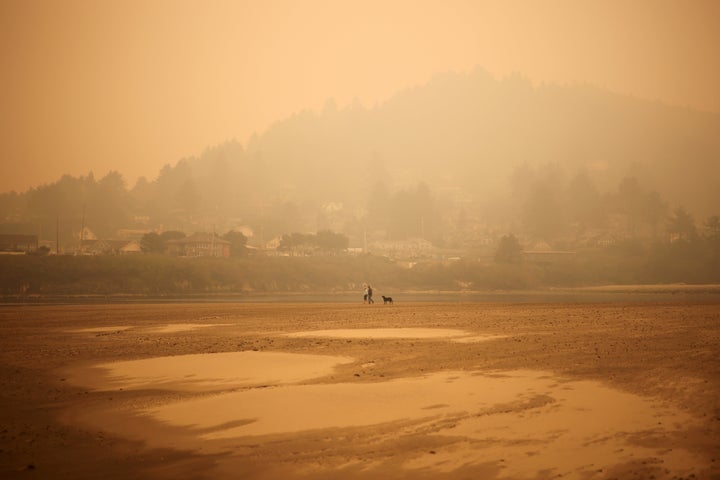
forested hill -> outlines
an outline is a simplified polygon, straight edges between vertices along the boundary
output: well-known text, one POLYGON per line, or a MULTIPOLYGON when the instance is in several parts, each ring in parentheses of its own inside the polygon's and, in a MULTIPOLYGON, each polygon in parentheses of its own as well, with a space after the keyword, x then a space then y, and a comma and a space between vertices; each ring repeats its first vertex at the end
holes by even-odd
POLYGON ((720 204, 720 192, 712 178, 720 178, 720 115, 698 112, 619 95, 588 86, 533 85, 521 76, 497 80, 479 69, 471 73, 438 75, 428 84, 402 91, 383 104, 369 109, 356 105, 339 110, 329 101, 322 113, 304 112, 274 125, 263 135, 252 140, 247 147, 248 157, 264 164, 284 187, 301 189, 309 183, 314 186, 312 194, 329 198, 362 194, 381 180, 391 187, 426 182, 432 188, 459 187, 474 197, 506 192, 512 174, 520 167, 560 167, 568 177, 584 168, 602 191, 613 190, 622 178, 634 175, 647 189, 660 191, 670 203, 683 204, 703 217, 720 204))
MULTIPOLYGON (((479 69, 467 74, 440 74, 426 84, 402 91, 380 105, 370 106, 355 104, 339 108, 330 100, 321 112, 305 111, 278 122, 243 146, 236 142, 222 144, 163 168, 155 180, 141 179, 130 189, 116 171, 96 180, 92 175, 80 178, 68 177, 23 193, 0 194, 0 222, 33 225, 42 232, 54 232, 60 216, 65 239, 83 223, 101 236, 110 236, 120 228, 175 228, 187 231, 247 225, 266 236, 330 226, 355 235, 363 222, 381 218, 383 206, 393 200, 398 212, 412 203, 422 210, 429 229, 433 220, 428 204, 434 211, 457 212, 461 207, 488 221, 501 217, 506 225, 518 214, 517 201, 527 197, 533 179, 543 178, 547 190, 564 191, 579 174, 600 195, 617 193, 624 179, 631 177, 647 192, 657 192, 670 208, 682 205, 699 220, 718 214, 720 207, 720 115, 694 111, 616 94, 589 86, 534 85, 520 76, 496 79, 479 69), (338 212, 344 213, 342 224, 337 221, 338 212)), ((410 215, 398 214, 377 229, 399 224, 410 215)), ((564 204, 578 203, 571 197, 564 197, 564 204)))

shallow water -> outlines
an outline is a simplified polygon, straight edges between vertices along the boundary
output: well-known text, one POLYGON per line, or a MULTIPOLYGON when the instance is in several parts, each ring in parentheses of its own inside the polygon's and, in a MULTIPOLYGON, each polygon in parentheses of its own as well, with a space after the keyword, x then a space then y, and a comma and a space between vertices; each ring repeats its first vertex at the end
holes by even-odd
POLYGON ((483 391, 509 392, 523 384, 524 391, 514 399, 507 398, 488 409, 471 411, 452 425, 438 430, 438 435, 459 435, 469 440, 451 451, 416 458, 405 463, 405 467, 411 469, 422 468, 447 472, 466 465, 497 462, 502 468, 502 478, 534 478, 537 472, 553 472, 553 476, 568 478, 587 478, 596 475, 603 477, 603 471, 611 466, 661 456, 663 466, 677 472, 689 472, 703 460, 682 449, 655 448, 651 447, 657 438, 665 438, 692 424, 694 420, 686 414, 641 397, 608 388, 596 382, 585 381, 557 382, 556 378, 530 372, 512 372, 506 377, 481 379, 483 391))
POLYGON ((421 377, 400 379, 377 383, 342 383, 315 385, 297 385, 242 391, 166 405, 143 412, 162 422, 213 431, 202 435, 206 439, 296 432, 317 429, 365 426, 394 421, 435 417, 487 408, 499 402, 519 398, 528 393, 533 384, 524 381, 502 382, 487 377, 475 376, 462 372, 443 372, 421 377), (240 427, 221 428, 229 419, 253 421, 240 427))
POLYGON ((69 330, 70 332, 77 333, 96 333, 115 332, 124 331, 133 328, 132 326, 106 326, 104 327, 97 327, 77 329, 69 330))
POLYGON ((276 385, 286 383, 292 383, 331 374, 335 366, 353 362, 353 358, 334 356, 297 354, 275 352, 261 352, 247 351, 158 357, 146 359, 99 364, 92 368, 95 374, 89 375, 86 369, 77 370, 69 376, 71 381, 97 390, 134 389, 161 389, 181 391, 199 391, 254 386, 276 385))
POLYGON ((185 324, 169 324, 158 327, 117 326, 96 327, 70 330, 71 332, 78 333, 97 333, 116 332, 139 328, 148 333, 176 333, 195 330, 210 327, 218 327, 231 325, 233 324, 193 324, 187 323, 185 324))
POLYGON ((443 339, 459 343, 472 343, 488 341, 507 337, 504 335, 494 335, 490 334, 478 335, 468 331, 453 329, 427 328, 373 328, 371 329, 338 329, 295 332, 284 335, 288 337, 303 338, 331 338, 354 339, 443 339))
MULTIPOLYGON (((253 437, 284 434, 297 434, 325 429, 356 428, 398 424, 398 436, 424 431, 437 435, 466 439, 453 448, 430 456, 420 455, 405 462, 403 468, 447 472, 474 464, 494 463, 501 467, 502 477, 533 478, 540 471, 553 471, 573 477, 591 475, 611 465, 658 455, 656 450, 634 442, 632 438, 662 437, 680 429, 690 421, 690 417, 637 396, 613 390, 594 382, 563 382, 543 372, 515 371, 491 375, 466 372, 440 372, 420 377, 399 379, 378 383, 346 383, 311 385, 289 385, 263 389, 253 389, 159 406, 140 412, 164 424, 187 429, 199 445, 206 441, 253 437)), ((690 470, 700 460, 683 450, 676 449, 662 453, 664 465, 676 472, 690 470)))
POLYGON ((226 423, 228 419, 256 419, 253 423, 237 428, 216 431, 206 438, 283 433, 322 428, 372 425, 390 421, 445 416, 458 416, 462 423, 453 427, 453 434, 474 435, 481 431, 484 437, 513 431, 499 415, 523 413, 523 424, 513 428, 520 431, 542 430, 536 425, 527 428, 528 420, 539 420, 538 413, 553 413, 546 423, 556 430, 581 428, 587 433, 594 431, 608 431, 620 425, 623 430, 635 430, 640 427, 657 428, 659 418, 664 417, 667 425, 674 425, 680 420, 639 397, 606 388, 592 382, 561 382, 545 373, 532 371, 515 371, 500 374, 486 375, 463 372, 441 372, 423 376, 375 383, 347 383, 304 385, 287 385, 264 389, 251 389, 167 405, 145 412, 160 420, 173 424, 209 428, 226 423))
POLYGON ((148 329, 149 332, 154 333, 174 333, 187 331, 191 331, 203 328, 223 326, 231 325, 233 324, 170 324, 160 327, 155 327, 148 329))
POLYGON ((466 337, 472 334, 464 330, 433 328, 369 328, 367 329, 340 329, 320 330, 296 332, 285 334, 289 337, 310 338, 341 338, 354 339, 361 338, 384 339, 408 339, 441 338, 466 337))
MULTIPOLYGON (((149 446, 231 453, 222 462, 243 462, 243 449, 265 446, 271 448, 279 442, 311 438, 319 432, 331 439, 345 431, 371 442, 416 437, 445 438, 445 447, 428 455, 426 451, 407 451, 396 465, 408 472, 450 472, 470 467, 490 466, 499 478, 603 478, 613 466, 660 457, 663 467, 676 474, 688 473, 706 461, 680 448, 666 448, 674 442, 665 440, 694 424, 690 416, 649 399, 614 390, 596 382, 566 380, 545 372, 525 370, 505 372, 445 371, 373 383, 355 382, 302 384, 308 379, 324 377, 327 382, 337 366, 355 362, 348 357, 269 352, 235 352, 164 357, 95 365, 96 376, 83 375, 82 369, 69 379, 99 390, 134 389, 162 389, 204 393, 181 400, 128 407, 119 421, 115 407, 107 406, 79 413, 75 418, 99 428, 144 441, 149 446)), ((351 331, 360 338, 368 334, 395 335, 400 333, 426 336, 408 338, 430 338, 433 333, 449 340, 477 337, 460 330, 417 329, 370 329, 351 331)), ((318 460, 330 452, 317 452, 318 460)))

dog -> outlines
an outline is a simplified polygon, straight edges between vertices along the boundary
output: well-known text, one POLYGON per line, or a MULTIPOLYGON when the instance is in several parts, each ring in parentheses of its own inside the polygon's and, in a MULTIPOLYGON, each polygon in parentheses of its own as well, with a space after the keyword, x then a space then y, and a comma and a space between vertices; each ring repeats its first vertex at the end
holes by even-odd
POLYGON ((381 296, 384 304, 393 304, 393 300, 392 297, 381 296))

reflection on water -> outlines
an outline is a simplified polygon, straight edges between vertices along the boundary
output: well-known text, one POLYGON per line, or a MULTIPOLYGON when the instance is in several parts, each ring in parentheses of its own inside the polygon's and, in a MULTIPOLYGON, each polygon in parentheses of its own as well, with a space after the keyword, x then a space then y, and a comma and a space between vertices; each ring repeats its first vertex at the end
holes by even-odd
POLYGON ((492 389, 504 390, 510 385, 519 382, 526 386, 525 393, 488 409, 471 412, 454 423, 437 431, 441 435, 458 435, 468 440, 450 451, 430 456, 425 455, 406 462, 405 467, 411 469, 427 469, 450 472, 464 465, 497 462, 501 459, 502 478, 535 478, 538 472, 553 472, 553 476, 580 478, 603 477, 603 469, 609 466, 661 456, 663 466, 676 472, 689 472, 704 461, 682 449, 652 448, 641 444, 652 445, 657 438, 663 438, 692 424, 693 420, 689 415, 663 406, 643 398, 607 388, 595 382, 583 381, 558 383, 551 377, 513 374, 509 377, 488 379, 482 388, 482 392, 492 389))
POLYGON ((204 434, 202 438, 220 438, 250 435, 264 435, 327 428, 365 426, 400 420, 446 415, 456 415, 484 409, 501 402, 513 401, 526 395, 534 396, 530 385, 524 381, 509 381, 458 373, 443 373, 370 384, 339 383, 335 384, 286 386, 269 389, 256 389, 166 405, 145 412, 162 421, 176 425, 191 426, 204 430, 216 428, 212 433, 204 434), (252 423, 227 429, 220 428, 229 421, 255 419, 252 423))
MULTIPOLYGON (((175 333, 195 330, 210 327, 215 327, 231 325, 233 324, 198 324, 186 323, 184 324, 169 324, 159 327, 142 328, 142 330, 148 333, 175 333)), ((71 330, 71 332, 80 333, 94 333, 115 332, 128 330, 134 328, 140 328, 142 327, 124 326, 108 326, 104 327, 97 327, 71 330)))
POLYGON ((314 338, 318 337, 327 338, 349 338, 400 339, 441 338, 464 337, 471 334, 467 331, 452 329, 428 328, 370 328, 368 329, 342 329, 320 330, 297 332, 286 334, 287 337, 314 338))
POLYGON ((368 329, 342 329, 320 330, 297 332, 290 333, 284 335, 289 337, 304 338, 332 338, 355 339, 446 339, 460 343, 471 343, 487 341, 507 337, 504 335, 493 335, 489 334, 481 335, 475 335, 468 331, 453 329, 427 328, 370 328, 368 329))
POLYGON ((132 326, 106 326, 104 327, 97 327, 78 329, 69 330, 70 332, 79 333, 96 333, 115 332, 124 331, 133 328, 132 326))
MULTIPOLYGON (((123 421, 112 420, 114 414, 111 405, 80 413, 76 417, 97 427, 144 441, 149 447, 181 448, 229 453, 223 461, 242 463, 247 448, 275 448, 284 442, 307 438, 353 438, 372 444, 410 438, 443 438, 442 447, 428 455, 426 451, 406 449, 393 465, 407 472, 440 473, 490 465, 500 478, 603 478, 612 466, 650 458, 662 458, 662 467, 675 474, 687 474, 708 461, 679 448, 668 448, 668 438, 695 423, 690 416, 641 397, 613 390, 593 381, 565 381, 547 373, 532 371, 493 372, 445 371, 375 383, 356 382, 300 384, 303 380, 330 375, 336 365, 352 363, 353 358, 268 352, 243 352, 176 356, 98 365, 101 375, 93 378, 74 375, 97 389, 169 389, 216 393, 189 397, 167 403, 133 406, 123 421), (248 387, 241 390, 227 391, 239 386, 248 387), (340 433, 342 428, 355 434, 340 433)), ((322 450, 315 453, 314 465, 333 449, 322 442, 322 450)))
POLYGON ((175 333, 179 332, 190 331, 203 328, 212 327, 224 326, 233 324, 169 324, 162 327, 155 327, 148 329, 149 332, 154 333, 175 333))
MULTIPOLYGON (((362 427, 404 421, 403 435, 424 431, 437 435, 464 438, 456 447, 430 456, 421 455, 404 463, 406 469, 428 469, 448 472, 467 465, 499 462, 504 476, 512 478, 534 477, 540 471, 555 471, 560 465, 562 474, 583 475, 596 473, 599 468, 658 454, 651 448, 639 446, 630 441, 635 436, 665 436, 691 421, 689 416, 666 409, 640 397, 612 390, 594 382, 562 382, 542 372, 516 371, 493 375, 481 375, 464 372, 440 372, 421 377, 366 384, 345 383, 314 385, 291 385, 265 389, 253 389, 164 405, 141 412, 165 424, 187 428, 199 445, 204 441, 279 434, 299 434, 304 431, 333 428, 362 427), (407 421, 416 421, 415 426, 408 430, 407 421)), ((664 465, 677 471, 692 468, 699 460, 683 450, 677 449, 663 453, 664 465)))
POLYGON ((97 365, 94 370, 100 370, 100 375, 84 375, 85 371, 76 371, 74 375, 69 375, 71 381, 100 390, 125 389, 159 389, 197 391, 246 386, 271 385, 296 382, 331 374, 336 365, 351 363, 353 359, 346 357, 281 353, 277 352, 256 352, 252 351, 171 356, 129 361, 116 362, 97 365))
POLYGON ((506 338, 509 336, 505 335, 497 335, 487 334, 485 335, 475 335, 463 337, 452 338, 451 341, 458 343, 472 343, 488 341, 497 339, 506 338))

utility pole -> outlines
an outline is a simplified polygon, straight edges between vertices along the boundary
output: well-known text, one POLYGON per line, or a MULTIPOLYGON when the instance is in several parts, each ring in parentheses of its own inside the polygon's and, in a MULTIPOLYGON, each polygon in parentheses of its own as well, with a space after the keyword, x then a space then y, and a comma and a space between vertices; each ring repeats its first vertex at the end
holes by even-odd
POLYGON ((82 255, 82 251, 84 236, 85 220, 86 204, 83 204, 82 218, 81 223, 81 229, 79 243, 78 253, 82 255))

